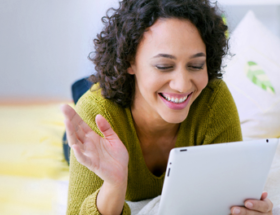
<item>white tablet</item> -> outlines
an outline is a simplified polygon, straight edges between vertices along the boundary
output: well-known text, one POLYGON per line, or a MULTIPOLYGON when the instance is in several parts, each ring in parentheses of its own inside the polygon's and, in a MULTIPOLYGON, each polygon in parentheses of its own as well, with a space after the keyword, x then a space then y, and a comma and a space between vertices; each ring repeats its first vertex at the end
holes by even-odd
POLYGON ((245 199, 260 199, 276 150, 278 143, 278 139, 265 139, 263 140, 255 140, 239 142, 226 143, 198 146, 174 148, 170 152, 163 188, 160 201, 158 215, 228 215, 232 206, 244 206, 245 199))

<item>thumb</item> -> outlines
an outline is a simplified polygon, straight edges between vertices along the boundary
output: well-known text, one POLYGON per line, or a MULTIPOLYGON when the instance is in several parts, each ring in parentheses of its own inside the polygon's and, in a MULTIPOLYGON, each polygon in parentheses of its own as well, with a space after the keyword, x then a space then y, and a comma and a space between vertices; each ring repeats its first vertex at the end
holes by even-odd
POLYGON ((97 125, 100 131, 104 136, 105 139, 110 140, 114 140, 118 139, 118 137, 116 133, 114 131, 109 123, 102 115, 98 114, 95 119, 97 125))
POLYGON ((261 198, 261 200, 265 200, 267 198, 268 194, 267 192, 263 192, 261 198))

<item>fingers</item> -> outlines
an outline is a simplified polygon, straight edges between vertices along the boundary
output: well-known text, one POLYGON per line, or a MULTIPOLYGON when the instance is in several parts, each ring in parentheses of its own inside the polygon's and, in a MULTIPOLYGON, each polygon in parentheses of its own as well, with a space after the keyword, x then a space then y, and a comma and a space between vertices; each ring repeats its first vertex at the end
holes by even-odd
MULTIPOLYGON (((66 119, 65 125, 66 127, 67 132, 72 137, 78 138, 82 143, 85 141, 85 134, 92 131, 92 130, 81 118, 76 112, 73 108, 68 105, 62 105, 61 107, 61 111, 62 111, 66 119), (71 124, 72 126, 69 125, 71 124), (68 127, 69 129, 67 129, 68 127), (70 131, 68 130, 70 129, 70 131), (75 133, 75 137, 74 135, 75 133)), ((67 138, 69 143, 70 140, 67 138)))
POLYGON ((265 199, 263 200, 249 200, 245 201, 245 207, 249 208, 249 209, 257 211, 266 213, 272 210, 273 206, 272 202, 267 198, 266 199, 267 195, 268 194, 264 195, 261 196, 265 196, 265 199))
POLYGON ((78 138, 77 137, 76 131, 72 123, 67 119, 66 118, 64 122, 66 130, 66 135, 68 142, 69 146, 71 147, 75 144, 81 144, 81 140, 78 138))
POLYGON ((65 104, 60 107, 60 108, 66 119, 67 119, 71 122, 72 122, 74 117, 75 117, 76 113, 74 109, 68 105, 66 104, 65 104))
POLYGON ((245 207, 235 207, 231 208, 231 213, 234 215, 236 214, 241 215, 248 215, 266 214, 272 214, 271 212, 273 208, 273 204, 272 203, 267 197, 267 192, 264 192, 261 197, 261 200, 246 200, 245 203, 245 207))
POLYGON ((263 192, 261 198, 261 200, 265 200, 267 198, 268 194, 267 192, 263 192))
POLYGON ((110 140, 108 141, 112 141, 114 140, 119 139, 117 135, 111 127, 111 126, 108 122, 102 115, 98 114, 96 117, 96 123, 101 133, 102 132, 103 134, 105 139, 110 140))
POLYGON ((256 211, 250 210, 243 207, 234 207, 232 208, 231 209, 231 214, 234 215, 263 215, 263 213, 256 211))

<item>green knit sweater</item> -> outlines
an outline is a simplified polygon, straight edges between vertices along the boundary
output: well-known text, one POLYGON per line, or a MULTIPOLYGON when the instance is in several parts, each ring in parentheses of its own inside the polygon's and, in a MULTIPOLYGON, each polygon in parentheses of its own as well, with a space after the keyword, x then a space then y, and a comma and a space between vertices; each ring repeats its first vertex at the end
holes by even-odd
MULTIPOLYGON (((129 154, 128 173, 128 181, 126 195, 126 200, 131 201, 138 201, 155 197, 161 194, 165 173, 158 177, 151 173, 146 165, 141 149, 132 118, 130 108, 123 108, 109 100, 105 99, 101 96, 101 90, 86 92, 80 99, 76 107, 76 111, 87 124, 96 132, 102 136, 95 123, 95 116, 99 114, 103 115, 108 121, 127 149, 129 154)), ((180 125, 175 147, 191 146, 226 142, 241 141, 242 137, 238 113, 233 99, 225 83, 221 80, 215 80, 210 82, 191 106, 188 116, 180 125)), ((84 215, 91 214, 100 214, 97 208, 96 203, 97 195, 103 182, 96 174, 77 162, 73 152, 71 153, 70 162, 70 178, 69 185, 67 214, 75 215, 80 214, 84 215)), ((125 201, 122 213, 123 215, 132 214, 128 205, 125 201)))

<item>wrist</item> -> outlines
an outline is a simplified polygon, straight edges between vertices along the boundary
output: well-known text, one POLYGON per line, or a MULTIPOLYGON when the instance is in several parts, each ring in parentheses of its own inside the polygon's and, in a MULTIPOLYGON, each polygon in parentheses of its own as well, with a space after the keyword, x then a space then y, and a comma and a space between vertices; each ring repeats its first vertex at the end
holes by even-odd
POLYGON ((104 180, 104 185, 105 183, 107 187, 111 187, 113 189, 123 188, 127 186, 128 176, 128 168, 124 168, 126 169, 120 170, 118 171, 114 177, 113 176, 111 180, 104 180))
POLYGON ((126 191, 127 185, 127 177, 128 176, 124 177, 121 179, 112 183, 113 182, 110 182, 104 181, 103 185, 101 186, 106 187, 106 189, 118 191, 118 190, 122 190, 125 189, 126 191))
POLYGON ((96 204, 97 208, 101 214, 107 215, 108 214, 113 215, 118 215, 122 213, 124 202, 125 204, 125 198, 127 187, 127 180, 122 183, 118 184, 112 184, 104 181, 104 182, 97 196, 96 204))

